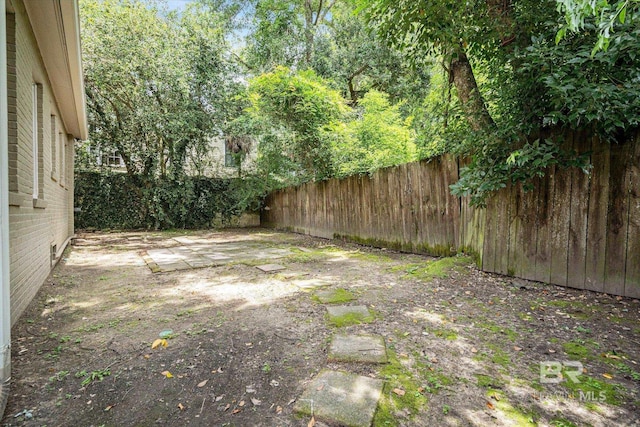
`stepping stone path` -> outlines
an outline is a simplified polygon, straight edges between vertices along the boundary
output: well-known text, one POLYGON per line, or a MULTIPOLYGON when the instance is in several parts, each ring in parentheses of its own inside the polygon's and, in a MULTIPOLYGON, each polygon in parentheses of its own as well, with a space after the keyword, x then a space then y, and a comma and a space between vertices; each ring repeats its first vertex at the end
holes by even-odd
POLYGON ((335 371, 324 370, 312 381, 294 407, 294 411, 300 414, 313 417, 343 426, 352 427, 370 427, 383 387, 383 381, 353 374, 335 371))
POLYGON ((373 316, 365 306, 328 306, 327 309, 329 317, 329 321, 334 323, 342 318, 348 318, 358 323, 367 322, 373 320, 373 316))
POLYGON ((172 239, 182 246, 148 250, 143 256, 143 258, 153 273, 174 271, 222 265, 230 263, 257 260, 274 260, 293 254, 289 249, 275 248, 265 248, 264 245, 248 242, 220 242, 215 239, 202 238, 198 237, 179 236, 172 239))
MULTIPOLYGON (((385 381, 340 371, 323 370, 306 388, 294 407, 296 413, 337 425, 352 427, 371 427, 385 381)), ((386 347, 383 336, 360 334, 356 335, 338 334, 333 337, 329 350, 328 361, 332 362, 387 363, 386 347)), ((346 317, 353 320, 365 322, 373 320, 373 316, 366 306, 326 306, 330 322, 346 317)), ((325 291, 319 291, 314 295, 321 301, 325 291)))
POLYGON ((331 343, 328 357, 331 362, 349 362, 372 363, 386 363, 387 359, 386 348, 383 337, 378 335, 335 335, 331 343))
POLYGON ((280 271, 285 269, 285 267, 281 265, 275 264, 268 264, 264 265, 258 266, 256 268, 266 273, 270 273, 280 271))

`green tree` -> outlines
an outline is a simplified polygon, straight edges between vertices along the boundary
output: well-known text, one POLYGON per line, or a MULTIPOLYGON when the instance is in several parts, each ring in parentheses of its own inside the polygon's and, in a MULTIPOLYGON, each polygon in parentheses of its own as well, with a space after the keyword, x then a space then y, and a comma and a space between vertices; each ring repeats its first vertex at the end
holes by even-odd
POLYGON ((201 1, 190 5, 180 16, 163 11, 159 2, 134 0, 82 0, 81 5, 83 52, 88 112, 92 146, 103 151, 117 150, 123 157, 128 173, 137 183, 141 198, 146 200, 150 215, 155 218, 157 227, 170 225, 167 218, 185 216, 188 212, 179 200, 192 190, 185 176, 185 162, 191 148, 205 146, 211 136, 221 133, 221 129, 235 111, 231 100, 239 85, 233 77, 235 72, 227 57, 228 47, 224 37, 227 19, 216 3, 201 1), (168 211, 179 209, 169 216, 168 211))
POLYGON ((556 40, 559 41, 567 36, 567 31, 574 32, 579 32, 589 25, 589 20, 594 19, 598 31, 598 38, 591 54, 594 54, 600 50, 607 50, 611 40, 612 34, 618 25, 637 19, 640 12, 640 0, 621 0, 609 2, 608 0, 556 0, 560 11, 565 14, 566 24, 558 31, 556 40))
POLYGON ((371 89, 362 99, 352 119, 341 125, 334 140, 333 155, 337 176, 348 176, 353 174, 370 173, 380 168, 406 163, 416 160, 416 148, 414 142, 413 133, 407 121, 403 121, 399 110, 399 105, 392 106, 389 102, 388 95, 371 89))
MULTIPOLYGON (((556 41, 556 33, 565 19, 552 0, 478 0, 462 2, 450 0, 422 1, 361 0, 361 9, 380 35, 413 57, 435 55, 441 57, 450 87, 441 93, 455 97, 437 109, 449 115, 440 123, 458 130, 465 128, 454 121, 459 112, 470 132, 465 136, 446 144, 446 150, 471 157, 471 165, 462 171, 460 182, 452 187, 455 194, 472 196, 473 203, 483 203, 487 194, 505 186, 508 181, 529 183, 532 178, 544 174, 549 165, 585 166, 583 157, 562 148, 563 133, 584 130, 611 140, 619 139, 638 124, 638 56, 633 50, 640 38, 637 19, 617 24, 616 48, 594 56, 590 54, 598 36, 597 29, 591 22, 580 32, 556 41)), ((443 150, 441 145, 434 147, 436 152, 443 150)))
POLYGON ((296 72, 283 67, 278 67, 272 72, 263 74, 251 80, 249 87, 249 96, 251 103, 248 113, 251 126, 260 139, 258 162, 264 172, 277 176, 280 181, 285 184, 304 181, 309 179, 320 180, 333 176, 333 164, 331 156, 331 137, 332 129, 341 118, 345 108, 343 99, 338 92, 329 88, 326 83, 311 70, 296 72))

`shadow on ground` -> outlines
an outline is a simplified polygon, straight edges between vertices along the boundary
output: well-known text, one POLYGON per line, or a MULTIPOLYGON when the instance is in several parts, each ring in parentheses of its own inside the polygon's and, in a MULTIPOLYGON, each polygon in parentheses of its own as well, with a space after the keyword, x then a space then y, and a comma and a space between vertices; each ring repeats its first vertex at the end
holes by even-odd
POLYGON ((13 373, 12 392, 2 425, 94 426, 159 425, 307 426, 311 418, 293 414, 297 400, 322 370, 346 371, 385 382, 373 424, 410 426, 523 425, 579 426, 640 425, 640 365, 640 302, 633 300, 479 273, 464 256, 443 260, 258 229, 217 232, 81 234, 13 329, 12 355, 13 373), (332 335, 349 333, 382 335, 387 348, 387 364, 330 362, 327 356, 332 335), (200 260, 208 255, 212 262, 154 274, 149 266, 150 254, 181 254, 192 245, 200 260), (331 323, 327 317, 327 304, 365 305, 374 315, 365 321, 331 323), (284 270, 267 274, 255 267, 265 263, 283 265, 284 270), (221 257, 215 247, 234 248, 221 257), (341 289, 333 301, 325 291, 341 289), (167 341, 151 347, 161 334, 167 341))

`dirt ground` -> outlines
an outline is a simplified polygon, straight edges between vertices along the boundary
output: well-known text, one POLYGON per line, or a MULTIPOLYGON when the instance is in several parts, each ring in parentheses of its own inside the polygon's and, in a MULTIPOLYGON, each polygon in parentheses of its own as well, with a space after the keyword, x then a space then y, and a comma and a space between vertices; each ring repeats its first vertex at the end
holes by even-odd
POLYGON ((267 230, 245 230, 166 233, 81 233, 12 331, 12 391, 2 426, 140 426, 163 425, 241 426, 307 426, 314 423, 293 414, 293 405, 311 379, 323 369, 343 370, 386 380, 374 426, 521 426, 613 426, 640 425, 640 301, 479 273, 468 258, 459 257, 441 260, 267 230), (232 262, 226 265, 154 274, 142 258, 148 249, 177 246, 174 236, 188 235, 208 238, 215 242, 260 242, 264 247, 288 249, 292 254, 276 261, 287 269, 270 275, 257 269, 255 261, 232 262), (390 363, 383 365, 326 362, 330 337, 339 331, 379 334, 385 338, 390 363), (325 308, 297 283, 328 282, 328 289, 339 289, 336 302, 366 305, 376 316, 371 323, 335 326, 327 321, 325 308), (166 345, 151 346, 164 333, 166 345))

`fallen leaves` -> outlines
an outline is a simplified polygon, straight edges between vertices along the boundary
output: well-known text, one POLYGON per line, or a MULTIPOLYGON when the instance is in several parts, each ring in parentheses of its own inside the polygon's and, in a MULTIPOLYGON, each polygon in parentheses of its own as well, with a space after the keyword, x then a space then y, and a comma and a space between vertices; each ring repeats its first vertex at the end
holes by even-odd
POLYGON ((602 376, 608 379, 613 379, 613 375, 607 373, 603 373, 602 376))
POLYGON ((395 388, 391 391, 394 393, 399 396, 403 396, 407 393, 405 391, 399 388, 395 388))
POLYGON ((185 409, 184 404, 183 406, 181 402, 180 404, 179 402, 178 407, 181 411, 184 411, 185 409))
POLYGON ((204 380, 197 384, 197 387, 200 388, 204 387, 207 384, 208 380, 204 380))
POLYGON ((488 409, 493 410, 495 409, 495 406, 490 402, 486 402, 486 405, 488 409))
POLYGON ((166 348, 168 345, 168 343, 166 339, 156 339, 152 344, 151 348, 154 349, 155 349, 161 346, 166 348))
POLYGON ((262 403, 262 401, 256 398, 252 398, 250 399, 253 405, 256 406, 260 406, 262 403))
POLYGON ((314 427, 316 423, 315 419, 312 415, 312 417, 309 422, 307 426, 308 427, 314 427))
POLYGON ((517 351, 522 351, 522 348, 517 346, 515 346, 513 347, 514 351, 519 352, 517 351))
POLYGON ((161 374, 167 378, 173 378, 173 374, 172 374, 168 371, 163 371, 161 374))

